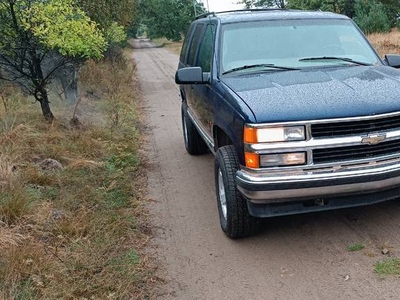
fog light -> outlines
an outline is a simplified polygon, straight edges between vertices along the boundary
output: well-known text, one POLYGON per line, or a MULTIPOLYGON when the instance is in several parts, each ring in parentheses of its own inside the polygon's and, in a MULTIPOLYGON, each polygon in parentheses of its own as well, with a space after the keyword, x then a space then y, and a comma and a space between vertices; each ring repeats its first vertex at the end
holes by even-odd
POLYGON ((302 165, 306 164, 306 153, 302 152, 298 153, 282 153, 276 154, 260 155, 260 166, 263 167, 287 166, 298 165, 302 165))

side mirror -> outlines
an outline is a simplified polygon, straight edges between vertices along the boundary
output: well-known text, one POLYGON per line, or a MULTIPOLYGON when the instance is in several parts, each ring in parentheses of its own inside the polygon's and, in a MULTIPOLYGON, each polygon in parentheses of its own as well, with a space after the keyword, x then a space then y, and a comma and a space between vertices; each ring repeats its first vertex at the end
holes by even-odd
POLYGON ((203 73, 201 67, 185 67, 187 68, 182 68, 177 71, 175 75, 175 82, 178 84, 204 84, 209 83, 209 73, 203 73))
POLYGON ((391 54, 387 54, 385 57, 385 60, 389 66, 396 68, 400 68, 400 55, 391 54))

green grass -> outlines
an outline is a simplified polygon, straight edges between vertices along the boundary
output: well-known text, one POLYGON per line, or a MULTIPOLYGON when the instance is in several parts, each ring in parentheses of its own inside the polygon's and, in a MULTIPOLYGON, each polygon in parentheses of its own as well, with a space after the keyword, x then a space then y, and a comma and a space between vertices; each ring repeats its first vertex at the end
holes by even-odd
POLYGON ((364 245, 360 243, 355 243, 357 244, 353 244, 347 247, 347 250, 353 252, 362 250, 366 247, 364 245))
POLYGON ((376 262, 374 268, 375 273, 376 273, 382 278, 384 278, 390 275, 393 275, 400 276, 400 259, 398 258, 387 258, 387 259, 380 261, 376 262))

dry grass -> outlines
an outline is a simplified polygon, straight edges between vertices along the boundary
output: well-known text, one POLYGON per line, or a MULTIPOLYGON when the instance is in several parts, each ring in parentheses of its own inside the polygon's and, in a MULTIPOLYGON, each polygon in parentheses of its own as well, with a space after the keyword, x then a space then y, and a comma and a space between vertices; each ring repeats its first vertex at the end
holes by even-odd
POLYGON ((176 54, 179 55, 181 50, 182 45, 182 41, 177 42, 169 41, 168 39, 164 38, 158 38, 160 39, 155 39, 151 41, 156 44, 158 46, 163 47, 176 54))
POLYGON ((382 58, 386 54, 400 54, 400 32, 398 29, 394 29, 389 33, 377 33, 368 35, 368 38, 380 55, 382 58))
POLYGON ((153 274, 154 264, 145 249, 151 234, 142 202, 146 179, 140 171, 143 167, 138 151, 140 144, 138 116, 135 109, 138 97, 138 87, 133 84, 134 67, 121 60, 115 62, 87 63, 81 73, 81 90, 84 91, 77 110, 79 123, 70 125, 72 112, 54 98, 52 104, 57 120, 51 124, 45 123, 38 106, 12 86, 2 87, 0 114, 0 299, 152 299, 151 286, 156 280, 153 274), (39 163, 48 158, 58 160, 62 165, 62 169, 44 170, 39 163))

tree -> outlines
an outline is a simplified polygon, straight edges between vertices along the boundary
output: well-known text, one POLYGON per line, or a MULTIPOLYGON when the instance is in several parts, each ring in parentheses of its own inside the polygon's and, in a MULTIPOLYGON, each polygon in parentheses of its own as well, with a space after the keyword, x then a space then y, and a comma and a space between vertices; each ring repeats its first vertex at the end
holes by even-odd
POLYGON ((195 2, 195 8, 193 6, 193 0, 147 0, 141 2, 140 6, 143 17, 143 22, 147 27, 149 38, 165 37, 170 40, 174 40, 176 41, 181 40, 182 35, 185 34, 191 22, 195 16, 195 10, 197 15, 205 12, 205 9, 202 3, 195 2))
POLYGON ((75 60, 91 58, 100 58, 106 46, 105 39, 97 27, 83 11, 74 4, 73 0, 0 0, 0 61, 1 79, 18 83, 24 90, 35 98, 40 103, 43 115, 48 120, 53 120, 54 116, 50 108, 48 93, 48 87, 58 69, 70 62, 75 60))
POLYGON ((77 4, 84 10, 91 19, 97 23, 100 27, 105 29, 111 24, 115 22, 121 25, 125 28, 127 28, 131 25, 134 20, 134 16, 138 11, 139 4, 139 0, 77 0, 77 4))
POLYGON ((347 0, 241 0, 241 2, 245 4, 247 8, 256 7, 274 7, 296 9, 329 11, 346 15, 351 18, 352 18, 367 32, 372 32, 369 30, 387 31, 387 26, 392 27, 399 25, 398 20, 400 16, 400 8, 398 4, 398 0, 375 0, 369 1, 347 0))
POLYGON ((356 14, 355 15, 354 20, 363 31, 368 34, 376 32, 388 32, 390 29, 390 22, 389 18, 386 14, 384 5, 380 2, 372 0, 356 0, 355 7, 356 14))

